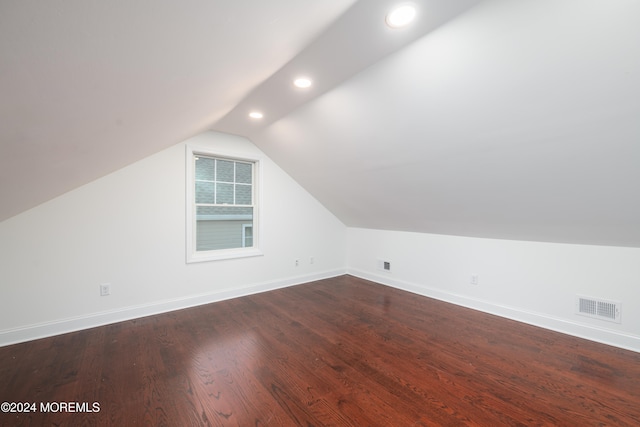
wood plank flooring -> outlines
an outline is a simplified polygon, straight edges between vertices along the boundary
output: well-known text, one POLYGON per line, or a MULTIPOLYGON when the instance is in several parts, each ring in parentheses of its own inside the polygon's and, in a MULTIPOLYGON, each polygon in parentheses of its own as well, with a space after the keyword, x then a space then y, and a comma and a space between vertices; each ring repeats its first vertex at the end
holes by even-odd
POLYGON ((1 426, 456 426, 460 425, 481 426, 636 426, 640 425, 640 354, 571 337, 386 287, 348 275, 284 289, 0 348, 0 402, 36 403, 36 412, 0 413, 1 426))

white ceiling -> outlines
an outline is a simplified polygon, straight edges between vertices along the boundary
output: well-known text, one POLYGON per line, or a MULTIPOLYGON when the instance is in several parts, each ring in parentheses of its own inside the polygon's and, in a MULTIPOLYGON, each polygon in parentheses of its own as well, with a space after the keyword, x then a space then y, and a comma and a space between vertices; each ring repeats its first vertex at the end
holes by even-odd
POLYGON ((389 0, 169 1, 105 2, 101 0, 0 2, 0 221, 208 128, 247 136, 349 226, 511 239, 640 247, 640 3, 636 0, 447 0, 415 1, 421 13, 410 29, 393 31, 384 26, 384 13, 394 2, 389 0), (301 72, 314 77, 315 85, 305 93, 291 88, 290 79, 301 72), (246 119, 251 108, 261 108, 266 116, 259 124, 246 119))
POLYGON ((146 0, 124 1, 92 0, 0 0, 0 221, 181 141, 208 128, 227 113, 251 91, 299 53, 356 1, 352 0, 146 0))

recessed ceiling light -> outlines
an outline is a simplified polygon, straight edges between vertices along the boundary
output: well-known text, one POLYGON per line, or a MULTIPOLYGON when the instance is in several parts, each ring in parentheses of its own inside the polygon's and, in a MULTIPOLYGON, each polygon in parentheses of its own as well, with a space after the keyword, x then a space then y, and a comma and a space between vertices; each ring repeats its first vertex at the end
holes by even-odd
POLYGON ((256 111, 254 111, 249 113, 249 117, 253 118, 254 119, 259 119, 263 118, 263 113, 256 111))
POLYGON ((301 77, 294 80, 294 85, 299 88, 307 88, 311 86, 312 85, 312 81, 308 78, 304 77, 301 77))
POLYGON ((397 7, 388 13, 386 17, 386 22, 389 27, 394 28, 400 28, 405 26, 412 22, 416 15, 416 8, 411 5, 402 5, 397 7))

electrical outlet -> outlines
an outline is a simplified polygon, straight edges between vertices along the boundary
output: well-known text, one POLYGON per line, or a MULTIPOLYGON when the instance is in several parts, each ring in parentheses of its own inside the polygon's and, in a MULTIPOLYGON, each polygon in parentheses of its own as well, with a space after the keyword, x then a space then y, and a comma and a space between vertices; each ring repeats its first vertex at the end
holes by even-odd
POLYGON ((298 267, 299 265, 299 259, 295 259, 295 267, 298 267))
POLYGON ((310 265, 311 264, 314 264, 315 260, 313 256, 311 256, 309 260, 310 265))
POLYGON ((390 272, 391 270, 391 263, 390 261, 380 260, 381 259, 377 260, 377 266, 378 270, 380 270, 390 272))
POLYGON ((477 275, 472 275, 470 280, 470 284, 473 285, 478 285, 479 283, 479 276, 477 275))
POLYGON ((100 295, 102 296, 106 296, 110 295, 110 283, 100 284, 100 295))

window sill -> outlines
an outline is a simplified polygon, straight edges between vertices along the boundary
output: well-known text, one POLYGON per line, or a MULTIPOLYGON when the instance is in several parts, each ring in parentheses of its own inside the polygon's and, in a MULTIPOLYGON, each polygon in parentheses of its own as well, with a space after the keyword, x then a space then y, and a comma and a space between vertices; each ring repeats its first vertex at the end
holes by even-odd
POLYGON ((262 256, 265 254, 258 248, 239 248, 237 249, 220 250, 210 251, 204 251, 190 254, 187 258, 186 263, 192 263, 213 261, 234 259, 251 257, 262 256))

